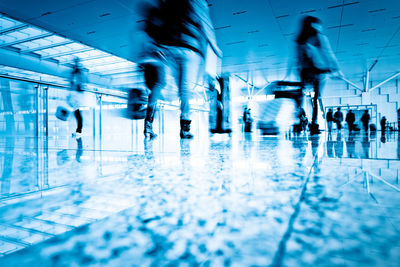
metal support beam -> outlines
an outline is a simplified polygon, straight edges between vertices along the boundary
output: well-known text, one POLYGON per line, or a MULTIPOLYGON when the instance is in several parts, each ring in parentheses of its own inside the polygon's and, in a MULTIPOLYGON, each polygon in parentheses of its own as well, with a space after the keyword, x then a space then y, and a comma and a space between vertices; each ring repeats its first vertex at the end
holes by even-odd
POLYGON ((108 75, 119 74, 128 72, 132 71, 133 68, 131 67, 122 67, 124 68, 119 68, 108 71, 103 71, 93 72, 94 74, 98 74, 104 76, 108 75))
POLYGON ((126 60, 120 59, 118 60, 120 61, 110 62, 104 63, 100 63, 89 65, 85 65, 86 68, 93 68, 101 66, 105 66, 117 64, 127 62, 126 60))
POLYGON ((4 29, 0 31, 0 35, 3 35, 11 33, 17 31, 22 30, 29 27, 29 25, 25 24, 20 24, 18 25, 4 29))
POLYGON ((400 76, 400 72, 397 72, 397 73, 388 78, 382 82, 371 88, 370 91, 371 91, 379 87, 392 80, 399 76, 400 76))
POLYGON ((369 69, 367 69, 366 77, 365 86, 364 85, 365 89, 365 92, 369 92, 368 91, 370 87, 370 73, 375 66, 378 62, 378 60, 375 60, 372 64, 369 69))
POLYGON ((375 60, 372 64, 368 71, 371 72, 372 70, 378 62, 378 60, 375 60))
MULTIPOLYGON (((81 62, 89 61, 99 59, 106 58, 114 56, 110 54, 106 55, 100 55, 91 57, 83 58, 80 59, 81 62)), ((61 61, 60 64, 70 64, 74 62, 74 60, 69 60, 65 61, 61 61)))
POLYGON ((94 50, 94 48, 85 48, 81 49, 75 50, 64 52, 59 53, 46 56, 41 57, 41 59, 45 59, 58 57, 62 56, 71 55, 78 53, 90 51, 94 50))
POLYGON ((72 41, 63 41, 65 42, 56 43, 44 46, 42 46, 30 49, 23 50, 19 53, 29 53, 33 52, 47 49, 52 48, 53 48, 70 44, 75 43, 72 41))
POLYGON ((104 77, 105 76, 112 76, 112 78, 114 78, 119 75, 134 74, 135 74, 139 75, 140 71, 136 70, 129 70, 120 72, 114 73, 101 75, 104 77))
POLYGON ((350 81, 344 77, 336 76, 335 78, 341 79, 342 80, 354 87, 358 90, 362 92, 364 91, 363 89, 358 86, 354 83, 350 81))
MULTIPOLYGON (((0 60, 1 64, 7 66, 15 68, 22 69, 44 74, 51 75, 63 78, 68 79, 70 78, 71 68, 66 66, 57 64, 53 62, 45 60, 42 60, 38 58, 24 54, 20 54, 15 52, 4 49, 0 49, 0 60)), ((98 75, 92 74, 87 74, 88 83, 97 84, 104 88, 109 88, 111 80, 108 78, 102 77, 98 75)))
POLYGON ((26 38, 18 40, 11 42, 5 43, 0 45, 0 49, 1 48, 14 45, 20 44, 26 42, 34 41, 40 39, 48 37, 54 35, 51 33, 46 33, 44 34, 43 34, 26 38))

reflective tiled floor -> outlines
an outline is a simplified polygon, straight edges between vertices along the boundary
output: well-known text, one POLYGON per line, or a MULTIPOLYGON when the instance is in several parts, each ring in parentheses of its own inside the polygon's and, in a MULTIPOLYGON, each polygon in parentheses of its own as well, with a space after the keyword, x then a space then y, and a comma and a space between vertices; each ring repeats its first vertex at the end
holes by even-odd
POLYGON ((388 134, 383 140, 380 133, 375 136, 336 134, 317 137, 298 136, 265 137, 254 135, 203 135, 193 140, 181 140, 176 136, 160 136, 150 143, 140 139, 133 141, 124 136, 105 136, 101 144, 87 136, 77 140, 69 137, 43 139, 16 137, 4 137, 0 140, 1 180, 0 211, 0 266, 66 266, 89 265, 128 266, 198 265, 211 266, 400 266, 400 194, 399 175, 400 142, 397 134, 388 134))

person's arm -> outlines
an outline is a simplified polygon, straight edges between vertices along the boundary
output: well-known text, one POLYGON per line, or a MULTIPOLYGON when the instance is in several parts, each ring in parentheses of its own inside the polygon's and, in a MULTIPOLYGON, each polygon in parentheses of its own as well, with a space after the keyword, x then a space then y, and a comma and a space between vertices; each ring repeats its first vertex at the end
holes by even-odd
POLYGON ((222 56, 222 52, 219 48, 216 41, 216 38, 213 25, 210 18, 208 5, 206 1, 202 0, 199 0, 195 1, 195 11, 196 13, 200 18, 202 25, 201 24, 203 32, 203 33, 207 41, 216 55, 221 58, 222 56))
POLYGON ((342 74, 339 69, 338 61, 333 52, 328 39, 325 35, 321 34, 318 36, 320 37, 321 47, 322 53, 321 54, 324 59, 327 63, 331 72, 339 72, 340 76, 342 74))

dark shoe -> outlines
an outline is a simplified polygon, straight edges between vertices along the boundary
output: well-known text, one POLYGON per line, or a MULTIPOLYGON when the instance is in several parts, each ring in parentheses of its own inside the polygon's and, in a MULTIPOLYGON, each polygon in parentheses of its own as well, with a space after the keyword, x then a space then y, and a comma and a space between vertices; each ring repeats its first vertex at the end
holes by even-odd
POLYGON ((322 132, 319 130, 319 126, 320 125, 316 124, 313 123, 309 125, 310 133, 312 135, 319 134, 322 132))
POLYGON ((193 137, 193 136, 190 132, 190 127, 191 121, 189 120, 185 120, 181 119, 180 122, 180 128, 181 126, 180 133, 180 137, 183 139, 192 139, 193 137))
POLYGON ((144 130, 144 134, 146 138, 152 139, 158 136, 157 135, 157 134, 153 132, 152 127, 152 123, 148 121, 145 120, 144 130))

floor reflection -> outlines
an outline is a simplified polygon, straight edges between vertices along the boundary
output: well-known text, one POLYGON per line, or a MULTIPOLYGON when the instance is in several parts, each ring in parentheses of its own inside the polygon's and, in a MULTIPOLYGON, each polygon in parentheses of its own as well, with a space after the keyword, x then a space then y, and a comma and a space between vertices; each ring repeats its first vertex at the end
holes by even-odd
MULTIPOLYGON (((400 255, 393 247, 400 247, 400 236, 396 225, 400 222, 397 204, 400 199, 399 172, 399 135, 388 134, 385 144, 381 142, 380 136, 356 134, 334 133, 317 136, 298 135, 290 138, 250 135, 221 135, 191 140, 167 139, 141 140, 131 151, 112 149, 112 141, 108 141, 106 150, 95 150, 86 137, 61 140, 40 140, 32 138, 0 138, 0 154, 2 162, 0 218, 0 266, 31 266, 39 257, 41 265, 48 266, 64 263, 68 265, 82 265, 88 255, 85 251, 99 251, 89 259, 92 265, 131 265, 133 254, 136 262, 154 266, 180 263, 191 265, 235 263, 239 265, 267 266, 276 264, 282 266, 331 265, 353 265, 355 258, 369 265, 386 266, 400 255), (57 235, 57 240, 40 243, 57 235), (86 248, 76 251, 77 246, 86 248), (110 256, 116 249, 115 256, 110 256)), ((115 139, 119 147, 122 140, 115 139)))

